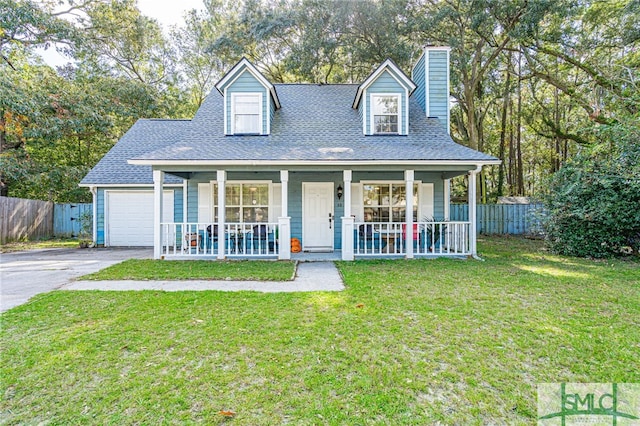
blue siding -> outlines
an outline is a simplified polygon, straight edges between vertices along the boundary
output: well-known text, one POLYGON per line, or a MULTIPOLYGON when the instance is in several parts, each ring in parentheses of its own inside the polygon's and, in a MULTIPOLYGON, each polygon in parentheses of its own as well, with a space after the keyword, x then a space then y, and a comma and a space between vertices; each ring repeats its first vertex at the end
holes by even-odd
POLYGON ((189 180, 187 188, 187 222, 198 222, 198 181, 189 180))
POLYGON ((373 93, 401 93, 401 104, 399 134, 406 134, 407 130, 405 127, 405 120, 407 112, 407 103, 406 90, 404 86, 398 82, 388 70, 384 70, 378 77, 367 89, 364 94, 365 98, 365 107, 364 111, 366 123, 366 134, 372 134, 372 127, 370 121, 370 113, 371 109, 370 102, 370 95, 373 93))
POLYGON ((422 109, 426 114, 425 97, 425 92, 426 88, 425 83, 425 55, 422 55, 421 57, 414 67, 412 73, 412 78, 413 82, 417 85, 417 87, 412 96, 417 100, 419 104, 422 109))
POLYGON ((232 131, 231 120, 232 122, 231 111, 232 93, 248 92, 257 93, 262 93, 262 99, 263 133, 267 133, 267 120, 271 118, 270 105, 270 97, 266 89, 249 71, 245 70, 227 89, 226 109, 228 118, 226 133, 230 135, 232 131))
POLYGON ((105 241, 104 222, 104 199, 105 201, 104 193, 104 189, 98 188, 96 196, 97 209, 96 214, 97 214, 96 229, 96 239, 95 243, 98 245, 104 245, 105 241))
POLYGON ((426 51, 429 55, 429 69, 428 73, 429 83, 429 91, 428 95, 429 109, 429 116, 438 118, 448 130, 448 124, 449 94, 447 90, 448 81, 447 68, 447 51, 433 51, 426 51))

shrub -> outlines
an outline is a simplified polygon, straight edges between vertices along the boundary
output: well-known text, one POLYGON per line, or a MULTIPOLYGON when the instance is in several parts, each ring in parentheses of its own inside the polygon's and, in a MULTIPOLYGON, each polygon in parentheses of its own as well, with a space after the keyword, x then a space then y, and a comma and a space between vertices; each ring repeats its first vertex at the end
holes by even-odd
POLYGON ((634 253, 638 253, 640 249, 640 123, 632 122, 625 125, 611 126, 597 130, 602 142, 595 146, 583 149, 577 156, 562 167, 550 180, 549 189, 544 198, 548 214, 544 223, 547 243, 550 249, 556 253, 584 257, 606 257, 634 253))

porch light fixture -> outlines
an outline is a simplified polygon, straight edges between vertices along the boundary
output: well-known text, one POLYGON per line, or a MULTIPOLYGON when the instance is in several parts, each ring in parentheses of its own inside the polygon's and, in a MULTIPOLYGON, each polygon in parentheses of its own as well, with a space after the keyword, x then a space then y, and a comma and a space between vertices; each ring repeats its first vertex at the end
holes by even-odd
POLYGON ((337 188, 337 195, 339 201, 342 198, 343 194, 343 188, 340 184, 337 188))

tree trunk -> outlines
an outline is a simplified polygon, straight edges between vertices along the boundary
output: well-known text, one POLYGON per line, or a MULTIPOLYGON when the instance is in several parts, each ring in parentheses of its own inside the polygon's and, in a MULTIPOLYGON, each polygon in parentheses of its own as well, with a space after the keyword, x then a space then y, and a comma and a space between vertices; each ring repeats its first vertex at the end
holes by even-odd
POLYGON ((522 84, 521 67, 521 53, 518 59, 518 85, 517 124, 516 147, 517 173, 517 195, 524 195, 524 185, 522 157, 521 142, 521 130, 522 108, 522 92, 521 88, 522 84))
MULTIPOLYGON (((507 111, 509 107, 510 95, 509 97, 510 89, 510 80, 511 74, 508 66, 506 73, 505 87, 503 95, 503 102, 501 114, 500 144, 499 147, 499 158, 501 162, 498 173, 497 196, 504 196, 505 164, 505 149, 507 121, 507 111)), ((509 54, 508 58, 509 64, 511 61, 511 54, 509 54)))

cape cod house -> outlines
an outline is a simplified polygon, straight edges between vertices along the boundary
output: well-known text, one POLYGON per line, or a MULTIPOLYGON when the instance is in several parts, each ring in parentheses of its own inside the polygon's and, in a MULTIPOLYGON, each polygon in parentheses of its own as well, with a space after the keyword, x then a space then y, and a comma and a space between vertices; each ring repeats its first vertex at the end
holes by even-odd
POLYGON ((222 79, 191 120, 139 120, 80 183, 91 189, 94 201, 94 242, 107 246, 154 246, 154 258, 292 258, 292 251, 333 251, 345 260, 370 256, 467 256, 476 254, 475 205, 475 176, 483 166, 500 162, 496 158, 454 143, 449 134, 449 48, 427 47, 413 68, 411 79, 390 60, 385 61, 360 85, 271 84, 247 59, 242 59, 222 79), (469 174, 469 222, 449 222, 449 196, 450 178, 469 174))

